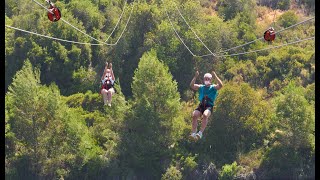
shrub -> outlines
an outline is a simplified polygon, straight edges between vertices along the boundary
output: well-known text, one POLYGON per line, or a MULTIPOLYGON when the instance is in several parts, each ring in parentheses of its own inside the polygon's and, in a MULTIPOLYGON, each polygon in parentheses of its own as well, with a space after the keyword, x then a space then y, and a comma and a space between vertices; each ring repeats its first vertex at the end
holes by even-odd
POLYGON ((282 27, 286 28, 298 22, 298 18, 296 14, 295 15, 294 11, 290 11, 292 10, 288 11, 282 14, 279 18, 279 22, 282 27))
POLYGON ((180 180, 182 179, 182 175, 180 171, 173 166, 172 166, 166 170, 165 174, 163 174, 161 180, 180 180))
POLYGON ((218 179, 225 180, 233 179, 233 177, 235 177, 237 173, 240 169, 240 165, 239 167, 236 162, 233 162, 233 163, 229 165, 230 164, 227 164, 222 167, 222 170, 220 174, 220 178, 218 179))

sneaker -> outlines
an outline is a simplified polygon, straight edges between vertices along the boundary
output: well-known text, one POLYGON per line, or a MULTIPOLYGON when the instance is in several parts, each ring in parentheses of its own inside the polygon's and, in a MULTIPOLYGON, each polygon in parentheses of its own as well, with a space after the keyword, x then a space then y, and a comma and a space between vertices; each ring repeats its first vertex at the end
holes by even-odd
POLYGON ((196 135, 197 140, 202 138, 202 132, 200 130, 196 135))
POLYGON ((189 135, 189 139, 193 141, 196 141, 197 140, 196 133, 192 133, 189 135))

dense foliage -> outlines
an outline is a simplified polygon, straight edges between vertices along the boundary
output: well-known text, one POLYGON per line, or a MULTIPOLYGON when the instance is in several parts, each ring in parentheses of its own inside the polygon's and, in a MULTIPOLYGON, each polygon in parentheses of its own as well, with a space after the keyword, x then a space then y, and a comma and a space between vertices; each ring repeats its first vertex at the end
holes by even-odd
MULTIPOLYGON (((266 48, 314 36, 314 21, 310 21, 277 34, 276 39, 272 44, 261 41, 237 48, 228 49, 262 37, 266 27, 271 26, 274 11, 280 11, 273 24, 277 31, 291 26, 310 17, 315 11, 314 0, 294 1, 284 0, 260 1, 248 0, 172 0, 137 0, 133 1, 111 0, 63 0, 54 2, 61 11, 62 18, 92 37, 113 44, 121 37, 116 45, 93 46, 63 42, 29 34, 9 28, 5 28, 5 176, 9 179, 192 179, 216 179, 249 178, 270 179, 306 179, 315 177, 315 49, 313 40, 273 49, 243 55, 219 57, 206 56, 202 58, 192 56, 173 31, 172 25, 190 50, 197 55, 211 54, 195 36, 194 31, 212 52, 225 55, 266 48), (214 70, 224 83, 224 87, 219 91, 213 111, 203 137, 200 141, 192 142, 187 139, 191 129, 191 114, 198 104, 197 93, 190 90, 189 84, 197 69, 202 77, 204 73, 214 70), (112 62, 116 80, 112 107, 103 106, 102 97, 99 93, 101 76, 106 61, 112 62), (114 29, 124 8, 124 12, 118 26, 114 29), (188 23, 180 16, 179 10, 188 23)), ((32 1, 5 0, 5 24, 11 26, 45 35, 68 40, 91 43, 99 43, 62 21, 49 22, 45 10, 32 1)), ((201 83, 203 78, 198 78, 196 83, 201 83)))

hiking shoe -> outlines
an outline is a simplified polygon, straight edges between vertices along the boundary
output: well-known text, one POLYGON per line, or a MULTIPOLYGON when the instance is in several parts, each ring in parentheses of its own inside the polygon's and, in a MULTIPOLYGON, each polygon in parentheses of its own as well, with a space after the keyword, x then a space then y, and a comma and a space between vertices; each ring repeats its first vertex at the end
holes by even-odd
POLYGON ((189 139, 193 141, 196 141, 197 140, 196 133, 192 133, 189 135, 189 139))
POLYGON ((200 130, 196 135, 197 140, 202 138, 202 132, 200 130))

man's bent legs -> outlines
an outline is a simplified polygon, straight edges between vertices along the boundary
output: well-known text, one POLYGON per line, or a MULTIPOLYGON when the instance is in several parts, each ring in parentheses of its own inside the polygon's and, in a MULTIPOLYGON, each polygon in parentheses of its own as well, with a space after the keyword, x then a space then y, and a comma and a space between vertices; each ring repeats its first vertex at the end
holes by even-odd
POLYGON ((192 116, 192 133, 196 133, 197 129, 197 121, 201 115, 201 112, 197 110, 194 110, 192 116))
POLYGON ((203 121, 202 119, 201 127, 200 131, 203 132, 204 131, 206 127, 208 122, 208 118, 210 117, 211 113, 212 112, 208 109, 206 109, 203 114, 203 121))

